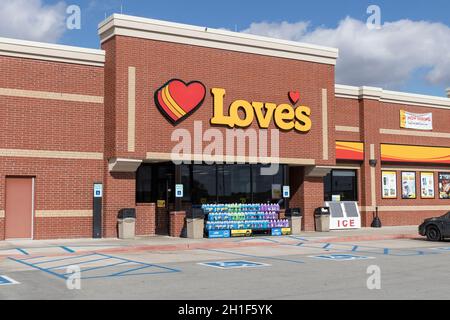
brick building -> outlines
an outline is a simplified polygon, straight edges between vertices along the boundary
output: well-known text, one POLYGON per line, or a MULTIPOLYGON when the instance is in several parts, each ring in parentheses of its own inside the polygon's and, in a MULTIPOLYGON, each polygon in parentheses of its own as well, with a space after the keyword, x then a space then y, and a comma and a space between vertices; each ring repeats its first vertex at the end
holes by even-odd
POLYGON ((168 234, 179 237, 186 212, 194 205, 208 202, 256 202, 277 201, 273 186, 289 185, 291 198, 282 205, 303 209, 303 230, 314 231, 313 211, 327 200, 358 201, 364 226, 370 225, 376 208, 384 225, 409 225, 450 210, 450 159, 449 98, 386 91, 380 88, 335 85, 335 66, 338 55, 337 49, 115 14, 98 25, 102 50, 88 49, 0 38, 0 111, 2 122, 0 141, 0 239, 21 238, 35 239, 93 237, 93 185, 100 182, 103 186, 102 237, 117 237, 117 213, 122 208, 136 208, 138 235, 168 234), (202 156, 217 136, 227 137, 233 128, 256 132, 259 146, 267 140, 267 153, 255 155, 249 140, 227 139, 213 153, 216 164, 209 165, 210 156, 202 156), (193 138, 189 150, 183 149, 183 164, 176 165, 171 161, 183 134, 193 138), (262 163, 280 162, 280 170, 270 177, 259 174, 262 163), (175 184, 183 184, 184 198, 174 197, 175 184))

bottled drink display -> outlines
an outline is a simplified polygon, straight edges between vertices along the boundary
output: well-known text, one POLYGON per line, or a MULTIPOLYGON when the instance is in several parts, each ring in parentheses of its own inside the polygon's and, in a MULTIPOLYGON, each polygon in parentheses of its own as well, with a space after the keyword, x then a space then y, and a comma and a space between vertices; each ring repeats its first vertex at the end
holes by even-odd
POLYGON ((205 227, 207 231, 220 230, 243 230, 247 229, 258 230, 264 230, 276 228, 289 228, 289 223, 287 219, 279 219, 280 206, 277 204, 237 204, 205 204, 201 207, 207 215, 207 219, 205 227))

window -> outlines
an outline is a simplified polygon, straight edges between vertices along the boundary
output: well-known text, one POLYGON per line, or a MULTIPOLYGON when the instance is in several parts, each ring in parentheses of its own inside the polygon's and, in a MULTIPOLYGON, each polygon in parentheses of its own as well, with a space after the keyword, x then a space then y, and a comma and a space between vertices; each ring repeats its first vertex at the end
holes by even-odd
POLYGON ((159 164, 142 164, 138 169, 136 173, 136 203, 148 203, 157 202, 157 200, 165 200, 170 202, 174 202, 174 194, 173 190, 174 186, 174 180, 175 166, 170 163, 163 163, 159 164))
POLYGON ((324 179, 324 195, 325 201, 332 201, 333 196, 340 196, 340 201, 358 201, 357 196, 357 189, 356 170, 332 170, 324 179))
POLYGON ((251 165, 221 165, 217 166, 218 178, 218 203, 251 203, 251 165))
POLYGON ((192 177, 191 200, 193 204, 209 203, 217 201, 217 179, 216 166, 202 165, 192 165, 194 166, 189 166, 192 171, 192 177))
POLYGON ((273 185, 284 185, 284 180, 283 171, 284 167, 280 166, 277 174, 273 175, 261 175, 261 170, 262 166, 258 165, 254 165, 252 168, 252 179, 253 201, 251 202, 258 203, 265 203, 269 201, 272 202, 278 200, 272 198, 272 189, 273 185))
MULTIPOLYGON (((210 203, 252 203, 278 202, 281 195, 281 187, 284 183, 284 166, 280 164, 278 172, 274 175, 261 175, 261 165, 237 164, 230 165, 181 165, 181 182, 184 187, 184 193, 183 202, 195 204, 210 203), (278 198, 274 198, 272 194, 277 194, 278 198), (274 187, 277 192, 273 192, 274 187)), ((172 163, 165 164, 142 164, 138 169, 136 175, 136 203, 147 203, 165 200, 174 201, 174 181, 175 167, 172 163)))

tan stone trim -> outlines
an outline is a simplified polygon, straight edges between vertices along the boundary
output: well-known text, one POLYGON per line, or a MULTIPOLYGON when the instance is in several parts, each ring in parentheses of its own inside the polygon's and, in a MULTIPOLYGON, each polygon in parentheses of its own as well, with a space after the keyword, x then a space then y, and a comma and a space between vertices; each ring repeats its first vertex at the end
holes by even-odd
POLYGON ((103 153, 89 152, 60 151, 40 150, 35 150, 13 149, 0 149, 0 157, 19 157, 42 158, 70 159, 93 160, 103 160, 103 153))
POLYGON ((105 52, 101 50, 61 45, 21 40, 5 38, 0 38, 0 56, 7 56, 25 58, 39 60, 51 61, 76 64, 104 67, 105 57, 105 52))
POLYGON ((135 120, 136 86, 136 67, 129 67, 128 70, 128 152, 135 152, 135 124, 136 126, 135 120))
POLYGON ((424 95, 401 92, 390 91, 375 87, 359 87, 335 84, 335 97, 353 99, 364 99, 375 100, 388 103, 419 106, 431 108, 446 109, 450 109, 450 99, 443 97, 424 95))
POLYGON ((403 130, 387 129, 386 129, 381 129, 379 130, 380 134, 394 135, 415 136, 422 137, 443 138, 450 138, 450 133, 435 132, 423 131, 403 130))
POLYGON ((4 210, 0 210, 0 218, 5 218, 5 211, 4 210))
POLYGON ((3 96, 19 97, 26 98, 32 98, 41 99, 56 100, 78 102, 103 104, 104 100, 103 96, 97 96, 74 94, 64 93, 41 91, 28 90, 5 88, 0 88, 0 95, 3 96))
POLYGON ((360 132, 360 128, 359 127, 345 126, 340 126, 336 125, 335 128, 336 131, 345 132, 351 132, 358 133, 360 132))
POLYGON ((327 89, 322 89, 322 136, 323 160, 328 160, 329 158, 328 150, 329 146, 328 141, 329 138, 328 133, 328 94, 327 89))
POLYGON ((315 165, 315 159, 284 158, 268 157, 257 157, 235 156, 228 156, 220 155, 216 156, 192 154, 184 155, 181 159, 175 154, 173 158, 171 153, 163 153, 147 152, 146 157, 146 161, 152 161, 157 162, 177 160, 184 161, 198 161, 213 162, 232 163, 236 162, 245 163, 275 163, 297 165, 315 165))
MULTIPOLYGON (((446 211, 450 210, 450 205, 441 205, 419 206, 415 205, 413 206, 379 206, 378 208, 379 212, 393 212, 414 211, 446 211)), ((375 206, 367 206, 365 207, 361 207, 360 210, 366 212, 371 211, 375 211, 375 206)))
POLYGON ((219 49, 263 55, 270 56, 335 65, 338 54, 338 49, 284 40, 277 39, 242 33, 170 22, 118 14, 114 14, 99 24, 98 31, 102 43, 115 36, 122 36, 176 43, 219 49))
POLYGON ((332 169, 336 169, 351 170, 361 170, 361 166, 359 165, 349 165, 347 164, 343 165, 337 164, 333 166, 320 166, 320 167, 332 169))
POLYGON ((35 213, 35 217, 41 218, 45 218, 68 217, 92 217, 93 215, 93 211, 91 210, 36 210, 35 213))
POLYGON ((404 167, 390 167, 386 166, 381 168, 382 171, 409 171, 428 172, 443 172, 447 170, 443 168, 439 169, 432 169, 424 167, 419 168, 415 167, 408 167, 410 168, 404 167))

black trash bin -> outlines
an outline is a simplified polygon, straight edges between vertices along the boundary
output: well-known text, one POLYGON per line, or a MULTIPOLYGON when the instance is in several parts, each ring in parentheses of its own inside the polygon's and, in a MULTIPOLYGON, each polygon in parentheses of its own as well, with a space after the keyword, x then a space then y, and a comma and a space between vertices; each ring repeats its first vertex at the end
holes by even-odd
POLYGON ((134 239, 135 237, 136 210, 133 208, 126 208, 119 210, 118 217, 118 230, 119 238, 122 239, 134 239))

